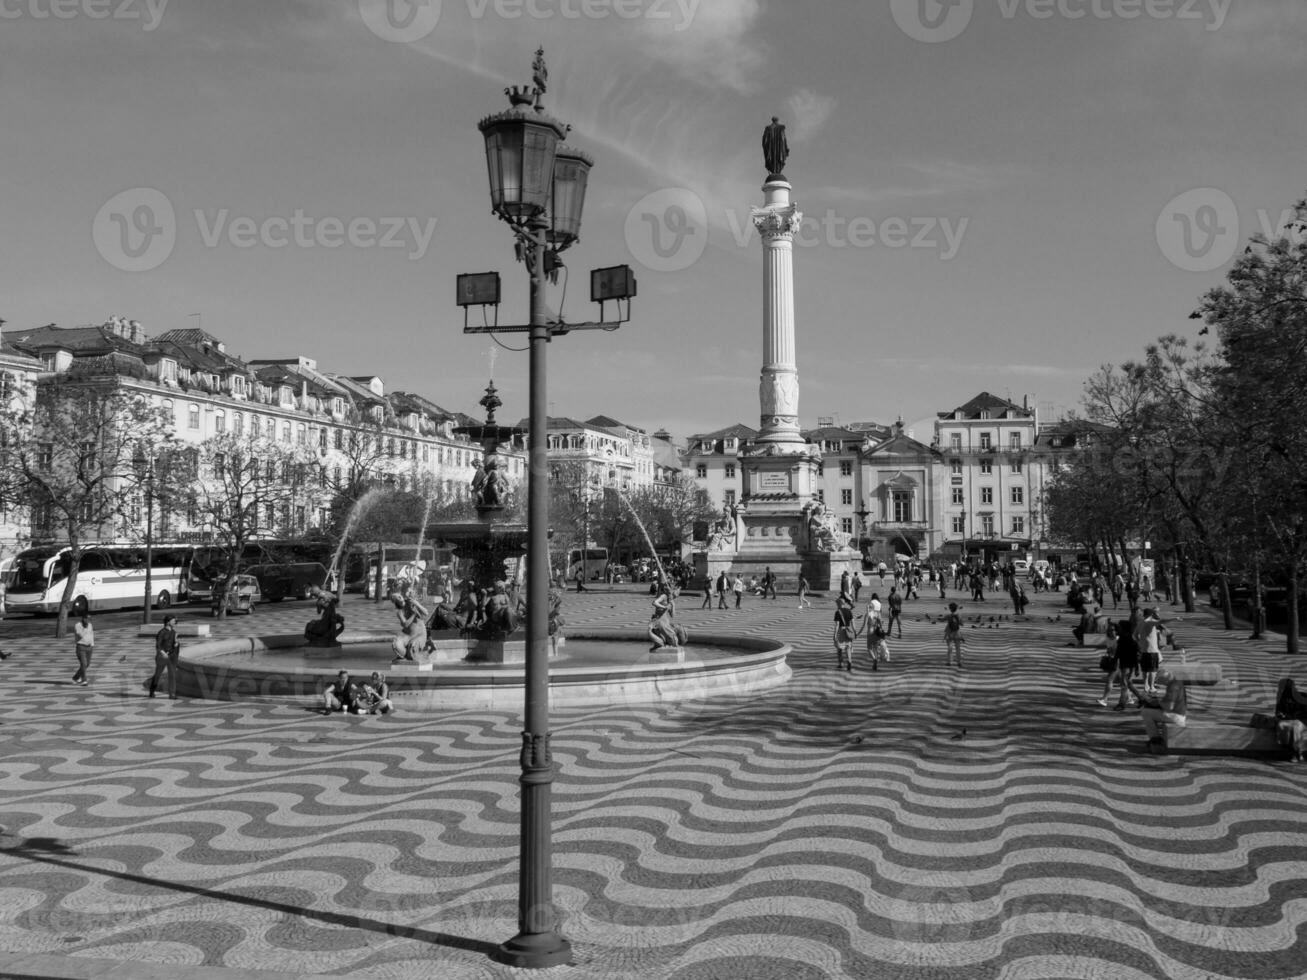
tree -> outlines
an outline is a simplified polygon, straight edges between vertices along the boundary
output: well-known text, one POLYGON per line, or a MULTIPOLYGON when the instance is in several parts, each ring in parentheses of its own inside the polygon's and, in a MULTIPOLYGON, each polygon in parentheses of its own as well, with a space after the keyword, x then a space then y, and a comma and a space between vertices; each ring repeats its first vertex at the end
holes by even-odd
MULTIPOLYGON (((304 447, 292 447, 261 437, 250 439, 228 433, 205 440, 195 455, 192 507, 198 520, 211 531, 226 552, 226 578, 229 583, 237 573, 246 545, 261 535, 280 532, 285 536, 294 532, 291 516, 298 507, 308 507, 318 471, 312 453, 304 447)), ((219 616, 226 616, 225 604, 219 604, 219 616)))
POLYGON ((1216 329, 1225 365, 1215 373, 1214 388, 1228 431, 1235 439, 1245 465, 1240 472, 1241 510, 1255 503, 1258 513, 1251 530, 1287 580, 1289 606, 1287 652, 1299 652, 1299 585, 1307 558, 1307 432, 1302 424, 1307 408, 1307 200, 1298 201, 1283 232, 1273 239, 1257 233, 1227 276, 1227 284, 1210 290, 1194 315, 1216 329))
POLYGON ((587 548, 591 540, 596 540, 600 514, 603 504, 603 492, 597 477, 590 472, 586 464, 579 460, 550 461, 549 508, 551 531, 551 547, 564 555, 562 566, 566 573, 566 556, 570 550, 587 548))
POLYGON ((139 394, 120 386, 114 379, 59 377, 40 384, 32 407, 0 412, 5 438, 0 441, 0 460, 5 474, 2 491, 10 501, 30 507, 36 531, 70 548, 67 576, 56 625, 55 637, 65 637, 70 609, 84 550, 113 532, 147 476, 134 463, 141 457, 175 445, 170 417, 139 394))
POLYGON ((675 550, 679 556, 683 546, 691 541, 695 523, 711 521, 717 516, 708 493, 690 477, 680 473, 673 482, 636 487, 627 494, 627 499, 634 513, 646 530, 656 549, 663 553, 675 550))

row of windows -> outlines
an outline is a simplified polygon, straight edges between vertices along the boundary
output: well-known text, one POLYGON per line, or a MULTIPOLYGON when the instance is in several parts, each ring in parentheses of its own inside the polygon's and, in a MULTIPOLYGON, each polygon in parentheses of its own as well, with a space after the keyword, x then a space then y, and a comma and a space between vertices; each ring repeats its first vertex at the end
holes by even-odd
MULTIPOLYGON (((989 432, 981 432, 978 436, 980 451, 994 449, 994 434, 989 432)), ((1009 437, 1009 449, 1019 451, 1023 448, 1022 432, 1010 432, 1009 437)), ((949 447, 951 451, 961 451, 963 447, 961 433, 949 433, 949 447)))
MULTIPOLYGON (((345 450, 347 441, 345 430, 337 428, 330 431, 325 427, 309 429, 303 423, 295 424, 283 419, 279 438, 283 443, 304 446, 315 440, 320 450, 325 451, 332 445, 338 450, 345 450)), ((350 443, 355 438, 362 439, 358 449, 365 453, 371 451, 375 437, 378 451, 397 458, 431 461, 432 445, 402 438, 351 434, 350 443)), ((480 455, 472 451, 436 445, 436 461, 441 464, 472 466, 480 455)), ((256 414, 250 413, 248 421, 248 434, 252 441, 262 437, 272 441, 278 440, 277 420, 273 418, 262 419, 256 414)), ((191 403, 187 406, 187 427, 198 432, 202 429, 202 414, 199 404, 191 403)), ((246 416, 237 411, 231 415, 231 433, 239 438, 246 434, 246 416)), ((221 434, 228 433, 228 420, 226 410, 214 410, 214 433, 221 434)), ((173 406, 171 400, 165 399, 162 406, 171 413, 173 406)), ((511 460, 512 470, 518 469, 519 461, 511 460)))
MULTIPOLYGON (((840 476, 845 477, 853 477, 853 460, 841 460, 840 465, 840 476)), ((734 479, 736 475, 736 465, 727 462, 724 466, 724 479, 734 479)), ((696 477, 705 480, 708 476, 708 466, 704 464, 696 464, 696 477)), ((818 477, 824 476, 824 464, 818 463, 816 473, 818 477)))
MULTIPOLYGON (((993 515, 980 515, 978 533, 988 536, 995 534, 995 524, 993 515)), ((1011 534, 1023 536, 1026 532, 1026 518, 1022 516, 1012 516, 1011 521, 1011 534)), ((963 535, 967 534, 966 517, 955 516, 951 519, 952 533, 963 535)))
MULTIPOLYGON (((980 475, 991 475, 993 471, 993 461, 989 459, 981 459, 979 463, 980 475)), ((951 475, 958 476, 963 473, 963 464, 961 460, 953 459, 950 464, 951 475)), ((1014 460, 1010 462, 1009 472, 1013 474, 1023 474, 1023 460, 1014 460)))
MULTIPOLYGON (((1012 504, 1024 504, 1025 489, 1023 486, 1017 485, 1009 487, 1009 499, 1012 504)), ((963 487, 952 487, 951 492, 951 504, 960 505, 965 503, 965 492, 963 487)), ((981 487, 980 492, 980 504, 992 504, 994 500, 994 487, 981 487)))

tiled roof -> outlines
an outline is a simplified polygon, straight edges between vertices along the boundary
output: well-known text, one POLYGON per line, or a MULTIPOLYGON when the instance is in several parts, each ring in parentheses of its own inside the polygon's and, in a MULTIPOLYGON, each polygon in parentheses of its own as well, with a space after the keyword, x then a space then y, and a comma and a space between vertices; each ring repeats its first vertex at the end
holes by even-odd
POLYGON ((84 326, 65 328, 51 324, 26 331, 6 331, 6 339, 17 348, 24 351, 60 348, 76 353, 108 352, 114 350, 122 350, 139 354, 145 350, 142 346, 115 334, 104 326, 84 326))
POLYGON ((690 441, 715 441, 724 439, 735 438, 750 442, 758 437, 758 431, 743 424, 737 423, 729 427, 712 432, 692 435, 690 441))
POLYGON ((1003 413, 1009 410, 1015 411, 1018 417, 1031 417, 1033 412, 1010 401, 991 394, 987 392, 982 392, 969 401, 951 411, 938 413, 939 419, 951 419, 960 411, 964 419, 977 419, 982 411, 989 411, 994 418, 1001 418, 1001 415, 992 415, 996 412, 1003 413))
POLYGON ((181 328, 168 330, 152 338, 155 342, 166 341, 186 347, 200 347, 207 344, 215 348, 221 343, 216 337, 199 328, 181 328))

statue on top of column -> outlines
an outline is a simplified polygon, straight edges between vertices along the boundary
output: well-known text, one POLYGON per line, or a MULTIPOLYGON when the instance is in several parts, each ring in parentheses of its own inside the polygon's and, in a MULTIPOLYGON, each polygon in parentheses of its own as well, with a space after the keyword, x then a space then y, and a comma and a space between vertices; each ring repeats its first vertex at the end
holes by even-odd
POLYGON ((769 177, 777 177, 782 176, 784 167, 789 155, 789 149, 785 134, 786 127, 780 123, 778 117, 773 116, 771 124, 766 127, 762 140, 765 162, 769 177))

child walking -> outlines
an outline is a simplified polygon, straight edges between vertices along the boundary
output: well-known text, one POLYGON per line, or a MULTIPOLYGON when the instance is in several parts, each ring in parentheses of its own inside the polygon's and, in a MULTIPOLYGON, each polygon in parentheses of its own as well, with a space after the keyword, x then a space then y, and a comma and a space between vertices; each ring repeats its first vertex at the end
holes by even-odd
POLYGON ((890 653, 887 642, 888 636, 887 630, 878 619, 871 621, 867 634, 867 650, 871 663, 872 670, 876 672, 880 659, 890 663, 890 653))

